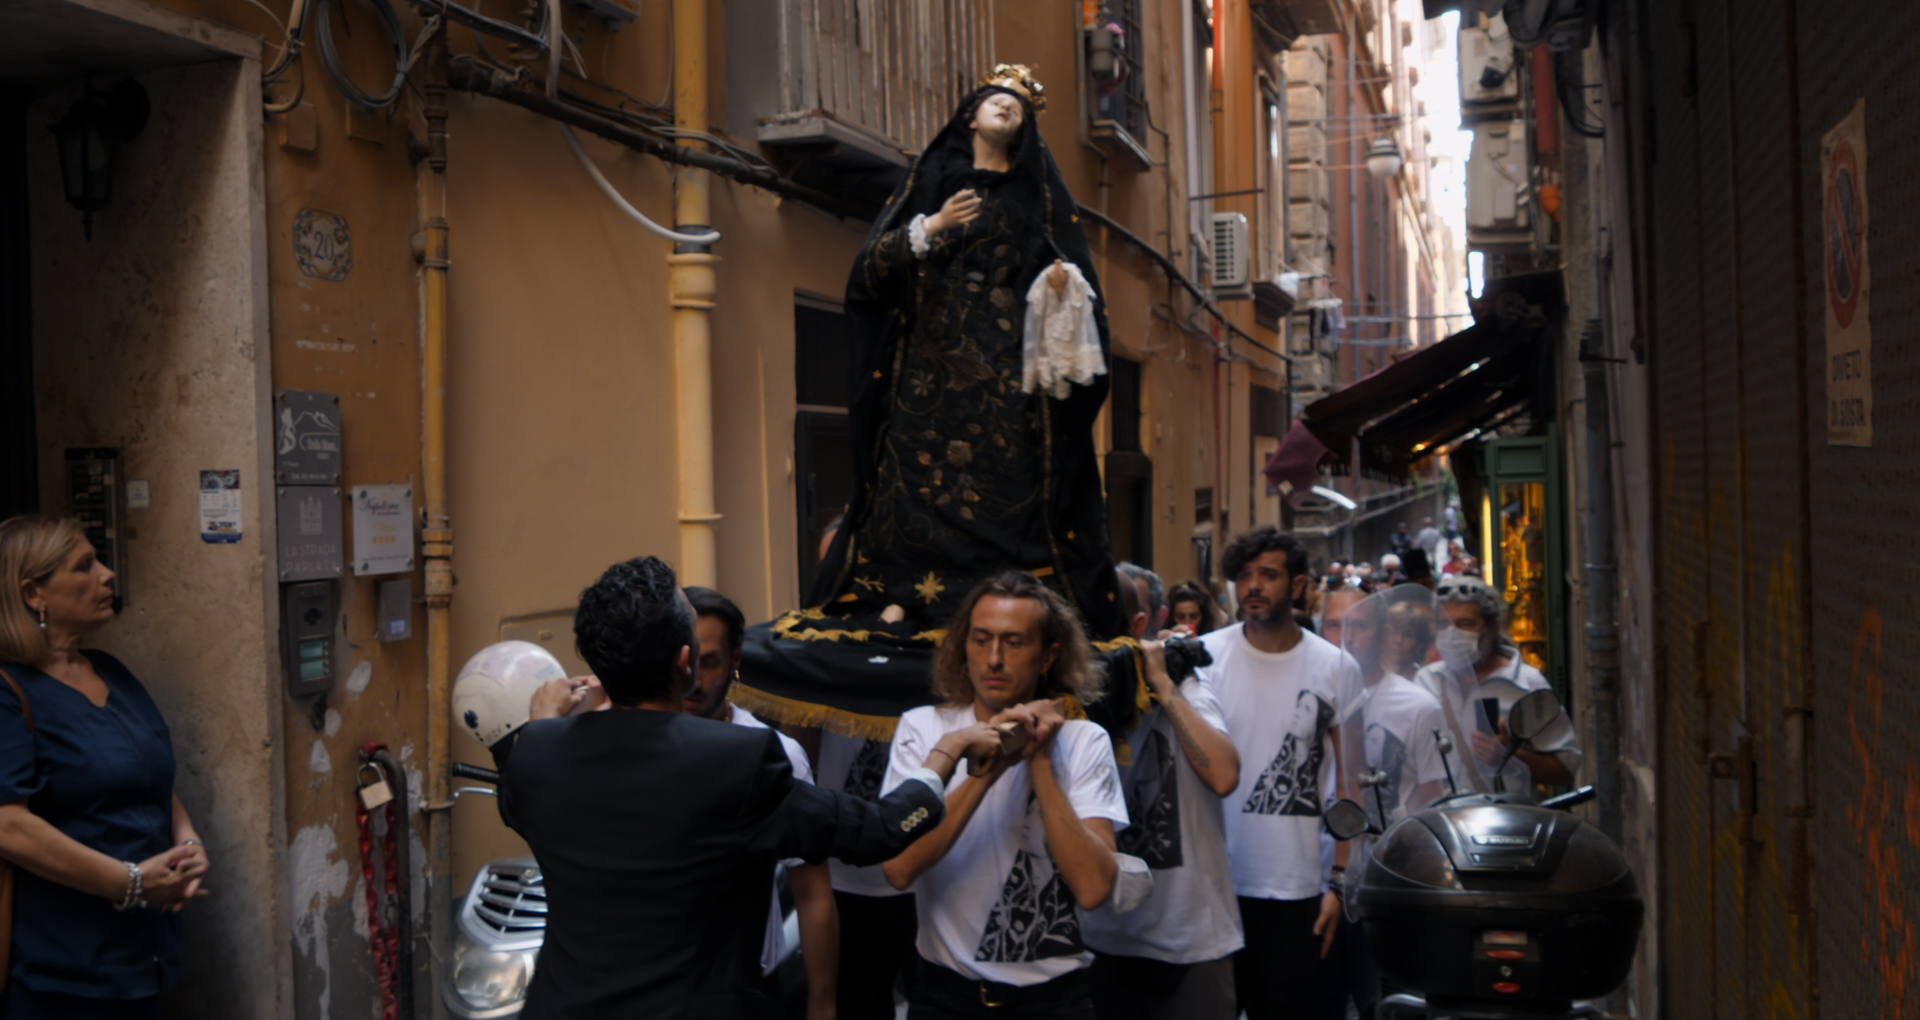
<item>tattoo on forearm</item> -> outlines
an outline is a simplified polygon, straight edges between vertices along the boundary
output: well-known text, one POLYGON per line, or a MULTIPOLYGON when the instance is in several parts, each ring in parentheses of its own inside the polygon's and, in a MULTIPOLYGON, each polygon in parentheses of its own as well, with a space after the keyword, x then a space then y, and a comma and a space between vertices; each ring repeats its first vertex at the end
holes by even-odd
POLYGON ((1178 741, 1194 767, 1202 770, 1210 768, 1210 760, 1193 736, 1181 714, 1173 708, 1173 702, 1169 701, 1166 705, 1167 714, 1178 741))

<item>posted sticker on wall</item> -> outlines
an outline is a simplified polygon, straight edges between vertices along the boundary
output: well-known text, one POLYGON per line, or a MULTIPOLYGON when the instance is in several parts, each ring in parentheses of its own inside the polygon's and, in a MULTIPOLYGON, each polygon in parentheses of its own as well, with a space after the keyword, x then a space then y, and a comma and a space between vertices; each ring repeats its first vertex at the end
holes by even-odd
POLYGON ((1869 229, 1867 178, 1867 147, 1864 128, 1865 102, 1863 97, 1843 120, 1823 137, 1821 152, 1823 189, 1822 224, 1824 246, 1827 436, 1829 445, 1867 447, 1872 445, 1872 376, 1870 310, 1871 275, 1867 244, 1869 229))
POLYGON ((232 544, 240 542, 242 536, 240 470, 202 470, 200 474, 200 533, 202 541, 209 544, 232 544))

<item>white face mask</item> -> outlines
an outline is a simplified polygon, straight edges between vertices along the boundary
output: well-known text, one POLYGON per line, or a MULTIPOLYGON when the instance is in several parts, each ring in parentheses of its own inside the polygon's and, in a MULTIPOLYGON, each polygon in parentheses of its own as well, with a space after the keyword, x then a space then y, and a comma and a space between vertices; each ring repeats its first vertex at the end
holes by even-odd
POLYGON ((1445 664, 1452 670, 1459 671, 1471 668, 1475 661, 1479 647, 1479 635, 1451 627, 1442 631, 1436 636, 1435 643, 1445 664))

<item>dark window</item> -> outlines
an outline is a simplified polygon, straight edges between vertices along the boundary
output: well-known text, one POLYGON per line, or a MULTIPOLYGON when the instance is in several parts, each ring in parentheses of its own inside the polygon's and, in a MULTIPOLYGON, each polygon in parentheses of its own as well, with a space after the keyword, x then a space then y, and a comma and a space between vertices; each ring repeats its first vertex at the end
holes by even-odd
POLYGON ((1276 389, 1252 385, 1250 401, 1251 429, 1252 435, 1279 438, 1284 434, 1286 423, 1280 391, 1276 389))
POLYGON ((844 313, 811 303, 797 303, 795 309, 795 369, 796 403, 807 406, 844 408, 848 405, 849 383, 848 341, 844 313))
POLYGON ((845 314, 803 298, 795 307, 796 338, 795 365, 796 403, 801 407, 795 418, 795 464, 800 588, 803 595, 812 587, 824 537, 850 501, 853 490, 851 455, 846 409, 850 384, 845 314))
POLYGON ((1115 560, 1125 560, 1152 569, 1152 463, 1146 455, 1138 452, 1116 450, 1107 454, 1105 476, 1109 529, 1109 546, 1115 560))
POLYGON ((1114 357, 1110 363, 1110 400, 1111 446, 1114 451, 1141 452, 1141 364, 1124 358, 1114 357))

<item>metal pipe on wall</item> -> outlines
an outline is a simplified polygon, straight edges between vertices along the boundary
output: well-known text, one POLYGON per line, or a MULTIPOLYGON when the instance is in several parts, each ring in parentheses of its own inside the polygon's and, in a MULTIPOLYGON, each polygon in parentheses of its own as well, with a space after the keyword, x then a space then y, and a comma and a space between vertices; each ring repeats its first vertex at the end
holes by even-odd
POLYGON ((1602 321, 1595 317, 1588 321, 1579 346, 1585 397, 1586 520, 1586 561, 1583 568, 1587 589, 1588 620, 1586 625, 1587 679, 1593 701, 1594 759, 1598 822, 1602 831, 1617 841, 1621 838, 1621 790, 1619 784, 1619 667, 1613 535, 1613 493, 1610 409, 1602 321))
MULTIPOLYGON (((426 655, 427 805, 450 805, 450 605, 453 586, 451 563, 453 536, 448 509, 446 407, 448 224, 446 217, 447 109, 446 45, 444 29, 429 42, 424 61, 427 73, 420 80, 427 137, 427 155, 417 180, 424 242, 421 253, 422 319, 422 487, 426 509, 421 535, 427 632, 426 655)), ((445 809, 428 811, 428 919, 432 942, 431 973, 441 973, 442 955, 451 947, 451 813, 445 809)), ((443 1017, 446 1010, 440 996, 433 995, 432 1016, 443 1017)))
MULTIPOLYGON (((667 258, 676 380, 680 553, 678 576, 683 585, 715 586, 718 582, 716 528, 720 517, 715 506, 712 411, 711 316, 717 292, 717 258, 707 245, 679 243, 667 258)), ((707 49, 708 5, 706 0, 673 0, 673 88, 675 126, 684 132, 704 133, 708 128, 707 49)), ((675 229, 684 233, 710 228, 710 177, 705 171, 683 166, 675 170, 675 229)), ((680 139, 681 146, 700 146, 692 137, 680 139)))

